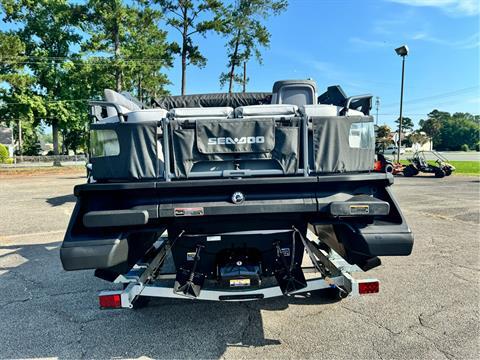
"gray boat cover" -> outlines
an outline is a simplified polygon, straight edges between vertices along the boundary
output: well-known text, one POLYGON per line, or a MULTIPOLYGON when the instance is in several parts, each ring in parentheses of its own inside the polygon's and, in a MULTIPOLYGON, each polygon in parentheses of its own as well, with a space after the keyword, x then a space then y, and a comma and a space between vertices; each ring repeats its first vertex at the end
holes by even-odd
POLYGON ((118 155, 110 156, 91 157, 92 169, 92 175, 97 180, 133 180, 154 179, 159 177, 163 170, 163 162, 159 160, 157 152, 157 121, 147 121, 139 123, 122 123, 92 124, 90 127, 92 131, 112 130, 116 133, 120 150, 118 155))
POLYGON ((299 131, 298 120, 293 120, 292 126, 283 126, 272 119, 227 119, 223 120, 197 120, 194 125, 188 126, 187 122, 176 120, 171 122, 172 130, 171 134, 174 160, 174 172, 177 178, 184 178, 194 176, 192 172, 195 166, 202 171, 235 170, 234 162, 245 162, 249 165, 239 169, 260 170, 283 170, 284 174, 295 174, 298 168, 299 148, 299 131))
POLYGON ((155 99, 152 102, 152 106, 169 110, 175 108, 204 107, 230 107, 235 108, 241 106, 253 105, 270 104, 272 95, 271 93, 259 92, 251 92, 249 93, 220 93, 204 94, 172 96, 166 96, 155 99))
POLYGON ((369 116, 338 116, 334 117, 311 117, 313 132, 314 162, 314 172, 321 173, 352 172, 373 170, 375 151, 374 147, 375 139, 373 124, 373 118, 369 116))

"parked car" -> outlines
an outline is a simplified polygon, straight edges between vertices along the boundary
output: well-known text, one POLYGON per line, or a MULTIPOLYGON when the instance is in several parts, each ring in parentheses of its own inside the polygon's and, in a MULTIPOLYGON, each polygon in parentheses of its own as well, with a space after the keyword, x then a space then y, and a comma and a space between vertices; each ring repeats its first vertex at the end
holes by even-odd
MULTIPOLYGON (((382 153, 385 155, 394 155, 398 154, 398 146, 394 145, 391 145, 384 149, 382 153)), ((401 147, 400 149, 400 153, 402 156, 405 152, 405 148, 401 147)))

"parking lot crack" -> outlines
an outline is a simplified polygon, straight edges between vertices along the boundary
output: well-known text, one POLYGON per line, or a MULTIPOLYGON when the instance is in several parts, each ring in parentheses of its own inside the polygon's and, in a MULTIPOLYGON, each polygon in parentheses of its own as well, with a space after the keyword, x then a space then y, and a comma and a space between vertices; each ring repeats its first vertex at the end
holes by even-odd
POLYGON ((358 315, 364 319, 367 320, 367 323, 371 324, 377 327, 385 330, 393 336, 397 336, 402 332, 396 332, 384 325, 375 321, 367 315, 355 310, 348 307, 344 305, 339 305, 343 308, 349 311, 358 315))
POLYGON ((455 359, 455 356, 447 351, 439 347, 439 345, 433 340, 423 334, 419 332, 415 331, 415 333, 426 340, 434 346, 437 351, 438 351, 445 356, 448 360, 452 360, 455 359))

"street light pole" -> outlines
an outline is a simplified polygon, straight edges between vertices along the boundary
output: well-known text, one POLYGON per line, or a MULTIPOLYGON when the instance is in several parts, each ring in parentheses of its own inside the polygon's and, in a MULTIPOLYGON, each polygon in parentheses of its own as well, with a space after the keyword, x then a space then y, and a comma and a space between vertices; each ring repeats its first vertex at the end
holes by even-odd
POLYGON ((402 133, 403 113, 403 105, 404 83, 405 62, 405 58, 408 54, 409 50, 407 46, 405 45, 404 45, 394 50, 398 53, 396 54, 402 57, 402 72, 401 85, 400 108, 400 115, 399 120, 397 154, 397 162, 400 162, 401 142, 402 138, 401 137, 402 133))
POLYGON ((402 56, 402 73, 401 86, 400 107, 399 127, 398 132, 399 132, 398 143, 398 147, 397 162, 400 162, 400 153, 402 138, 401 139, 402 133, 403 112, 403 104, 404 84, 404 78, 405 60, 405 56, 402 56))
POLYGON ((378 95, 376 98, 375 104, 376 106, 376 125, 378 125, 378 115, 380 103, 380 99, 378 95))

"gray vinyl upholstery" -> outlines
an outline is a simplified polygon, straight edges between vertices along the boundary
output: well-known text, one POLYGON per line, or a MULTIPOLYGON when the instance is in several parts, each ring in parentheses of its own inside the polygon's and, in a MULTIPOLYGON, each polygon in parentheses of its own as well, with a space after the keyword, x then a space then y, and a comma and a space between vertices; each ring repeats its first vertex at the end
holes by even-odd
POLYGON ((298 108, 296 105, 280 104, 267 104, 265 105, 259 105, 243 106, 235 108, 235 117, 240 118, 270 118, 291 117, 296 116, 298 112, 298 108))
MULTIPOLYGON (((320 104, 315 105, 304 105, 299 108, 300 113, 305 116, 311 117, 316 116, 314 117, 327 116, 340 116, 340 114, 343 109, 343 107, 338 106, 334 105, 320 104)), ((349 109, 345 115, 348 116, 365 116, 362 112, 357 110, 349 109)))
MULTIPOLYGON (((137 110, 141 110, 141 107, 134 102, 128 99, 123 95, 113 90, 109 89, 105 89, 104 92, 105 99, 107 102, 111 102, 119 105, 123 113, 127 113, 131 111, 137 110)), ((107 113, 109 117, 117 115, 117 111, 112 107, 107 107, 107 113)))
POLYGON ((149 121, 159 121, 162 119, 167 117, 168 111, 164 109, 157 108, 153 109, 147 109, 132 111, 127 114, 127 122, 131 123, 149 121))
POLYGON ((195 107, 191 108, 175 108, 171 109, 168 113, 169 117, 173 118, 177 120, 190 120, 201 119, 225 119, 232 118, 234 112, 233 108, 229 107, 195 107))
POLYGON ((294 104, 300 107, 300 106, 308 104, 317 104, 316 89, 316 83, 311 80, 284 80, 275 82, 273 87, 271 104, 294 104))

